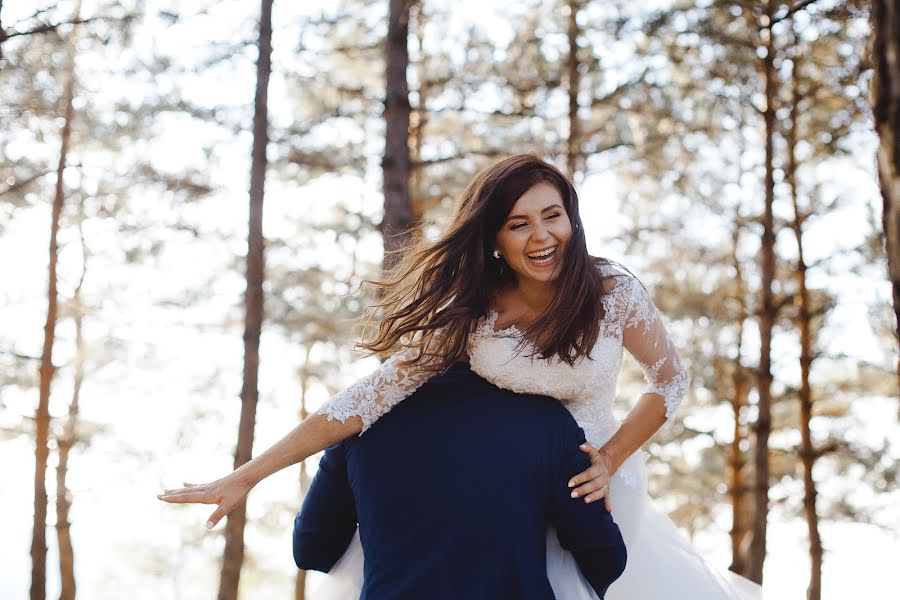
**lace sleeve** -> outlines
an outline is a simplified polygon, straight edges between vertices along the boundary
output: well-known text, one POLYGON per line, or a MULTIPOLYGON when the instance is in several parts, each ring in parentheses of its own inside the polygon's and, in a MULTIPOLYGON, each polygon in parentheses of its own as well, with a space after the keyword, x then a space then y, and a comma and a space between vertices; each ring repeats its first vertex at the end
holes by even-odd
POLYGON ((689 375, 680 358, 666 330, 662 317, 639 281, 631 277, 622 277, 617 285, 624 286, 620 292, 626 308, 622 313, 624 320, 622 327, 624 347, 635 359, 641 367, 647 386, 643 393, 653 393, 662 396, 666 407, 665 415, 668 422, 672 421, 675 412, 687 392, 689 381, 689 375))
POLYGON ((405 349, 392 356, 376 370, 340 392, 324 404, 316 413, 328 416, 329 420, 336 419, 343 421, 354 416, 360 416, 363 423, 362 434, 381 417, 423 385, 433 373, 425 369, 419 368, 415 365, 405 366, 399 364, 415 356, 418 352, 413 349, 405 349))

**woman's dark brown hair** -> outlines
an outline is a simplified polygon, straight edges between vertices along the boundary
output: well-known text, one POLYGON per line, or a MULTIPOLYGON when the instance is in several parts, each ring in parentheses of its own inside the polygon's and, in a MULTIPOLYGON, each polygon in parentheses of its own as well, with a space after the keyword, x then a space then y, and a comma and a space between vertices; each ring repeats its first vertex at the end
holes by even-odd
POLYGON ((569 364, 589 354, 599 334, 599 322, 604 316, 601 300, 604 290, 597 264, 603 260, 591 257, 587 251, 584 230, 579 214, 577 194, 568 179, 557 169, 537 156, 523 154, 509 157, 480 172, 467 188, 458 203, 451 224, 437 241, 416 240, 405 252, 401 260, 381 282, 371 282, 382 289, 382 300, 372 308, 382 314, 376 336, 358 345, 374 353, 387 353, 402 347, 415 349, 414 356, 404 364, 418 363, 428 369, 438 371, 465 357, 467 339, 481 317, 486 315, 497 292, 515 281, 515 272, 502 260, 492 257, 497 234, 517 200, 535 184, 542 182, 555 186, 560 195, 571 223, 572 235, 565 248, 559 275, 553 282, 557 292, 547 309, 524 330, 524 338, 534 344, 533 354, 545 359, 556 357, 569 364))

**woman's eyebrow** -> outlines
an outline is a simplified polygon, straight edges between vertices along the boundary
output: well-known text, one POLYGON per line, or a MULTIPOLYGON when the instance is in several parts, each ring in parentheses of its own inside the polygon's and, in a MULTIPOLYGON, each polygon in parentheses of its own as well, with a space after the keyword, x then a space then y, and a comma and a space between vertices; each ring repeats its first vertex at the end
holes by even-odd
MULTIPOLYGON (((542 214, 553 209, 561 209, 561 206, 557 204, 553 204, 541 210, 542 214)), ((525 219, 529 218, 525 215, 509 215, 506 220, 506 222, 515 219, 525 219)))

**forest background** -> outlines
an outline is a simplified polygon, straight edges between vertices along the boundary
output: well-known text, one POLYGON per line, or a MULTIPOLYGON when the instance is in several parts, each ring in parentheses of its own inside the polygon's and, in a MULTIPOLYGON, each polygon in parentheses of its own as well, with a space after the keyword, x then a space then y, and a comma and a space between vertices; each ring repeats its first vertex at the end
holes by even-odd
MULTIPOLYGON (((166 506, 155 498, 162 488, 219 477, 283 435, 296 421, 378 363, 353 352, 354 320, 371 297, 356 291, 410 226, 434 236, 466 182, 481 168, 512 152, 535 151, 573 176, 579 193, 591 252, 629 265, 650 290, 694 376, 679 422, 649 442, 652 496, 712 563, 764 581, 769 598, 887 598, 900 587, 894 561, 900 550, 898 343, 892 297, 900 288, 899 253, 892 249, 893 292, 885 249, 897 236, 900 100, 899 11, 891 1, 663 0, 652 2, 565 0, 341 0, 337 2, 76 0, 0 2, 0 432, 4 463, 0 598, 47 598, 315 598, 313 577, 296 571, 290 556, 290 525, 318 458, 275 475, 252 492, 245 511, 211 532, 202 527, 211 508, 166 506)), ((639 373, 629 364, 616 394, 624 413, 640 389, 639 373)))

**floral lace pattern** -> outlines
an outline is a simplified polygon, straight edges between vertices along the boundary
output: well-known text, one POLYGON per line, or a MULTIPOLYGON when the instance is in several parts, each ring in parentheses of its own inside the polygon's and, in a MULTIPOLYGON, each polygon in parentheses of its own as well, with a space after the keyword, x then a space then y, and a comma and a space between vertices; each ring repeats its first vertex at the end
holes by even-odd
POLYGON ((618 277, 617 285, 607 297, 607 316, 604 320, 611 332, 621 336, 623 346, 640 365, 647 385, 643 392, 661 395, 665 403, 667 421, 671 422, 675 412, 686 394, 689 386, 689 375, 678 355, 675 347, 665 328, 664 321, 643 286, 633 276, 618 277))
POLYGON ((415 350, 406 349, 392 356, 372 373, 362 378, 330 399, 316 412, 327 416, 329 420, 336 419, 343 421, 354 416, 360 416, 363 422, 363 428, 361 434, 397 404, 412 394, 432 376, 430 372, 412 367, 402 367, 398 364, 415 355, 415 350))

